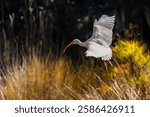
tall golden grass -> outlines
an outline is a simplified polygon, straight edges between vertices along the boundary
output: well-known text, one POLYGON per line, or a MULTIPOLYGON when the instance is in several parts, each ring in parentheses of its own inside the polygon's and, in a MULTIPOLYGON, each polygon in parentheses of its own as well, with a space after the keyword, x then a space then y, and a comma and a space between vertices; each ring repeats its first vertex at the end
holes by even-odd
MULTIPOLYGON (((19 64, 15 62, 10 65, 6 67, 6 71, 1 73, 0 90, 0 99, 8 100, 9 99, 19 99, 17 100, 24 99, 37 99, 41 100, 50 99, 88 99, 86 100, 93 99, 114 99, 118 100, 123 99, 133 99, 131 100, 140 99, 150 99, 150 60, 149 51, 146 50, 146 46, 140 42, 136 41, 126 41, 122 40, 117 43, 115 47, 113 47, 113 57, 112 61, 113 67, 109 66, 107 71, 104 67, 102 69, 98 62, 94 66, 92 63, 88 63, 88 59, 84 59, 83 63, 78 66, 73 66, 71 60, 64 55, 57 57, 53 57, 50 55, 43 57, 38 54, 33 53, 28 57, 23 57, 23 63, 19 64)), ((4 64, 7 66, 7 63, 4 64)))

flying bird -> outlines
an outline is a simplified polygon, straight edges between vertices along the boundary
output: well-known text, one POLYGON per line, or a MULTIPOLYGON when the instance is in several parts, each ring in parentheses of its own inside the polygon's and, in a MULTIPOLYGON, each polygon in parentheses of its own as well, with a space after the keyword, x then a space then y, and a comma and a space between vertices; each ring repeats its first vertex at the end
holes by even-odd
MULTIPOLYGON (((115 15, 111 16, 106 15, 102 15, 99 19, 100 20, 96 20, 96 18, 93 25, 93 31, 92 35, 89 39, 84 42, 82 42, 78 39, 75 39, 69 44, 64 48, 63 53, 64 53, 69 46, 77 44, 78 45, 82 47, 83 47, 87 48, 87 52, 86 50, 85 55, 88 57, 102 58, 103 62, 104 60, 105 67, 106 65, 105 61, 108 61, 110 63, 111 67, 112 65, 109 60, 112 58, 112 51, 110 47, 110 46, 112 42, 112 36, 113 32, 112 32, 114 25, 115 19, 115 15)), ((107 67, 106 68, 107 70, 107 67)))

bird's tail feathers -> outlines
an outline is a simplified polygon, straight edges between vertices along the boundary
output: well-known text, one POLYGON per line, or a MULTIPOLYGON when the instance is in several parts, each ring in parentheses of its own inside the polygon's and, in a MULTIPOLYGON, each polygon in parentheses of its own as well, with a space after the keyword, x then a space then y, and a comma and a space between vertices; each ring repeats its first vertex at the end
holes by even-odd
POLYGON ((104 60, 110 60, 112 57, 111 53, 110 55, 108 55, 101 57, 103 61, 104 60))

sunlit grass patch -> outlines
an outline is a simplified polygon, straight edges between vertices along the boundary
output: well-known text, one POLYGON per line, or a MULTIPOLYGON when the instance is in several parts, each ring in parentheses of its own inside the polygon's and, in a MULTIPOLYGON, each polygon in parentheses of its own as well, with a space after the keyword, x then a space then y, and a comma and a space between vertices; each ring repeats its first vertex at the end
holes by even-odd
MULTIPOLYGON (((0 85, 0 99, 150 99, 150 69, 149 65, 150 59, 148 50, 146 50, 146 46, 137 41, 128 41, 120 40, 113 49, 113 59, 111 60, 114 66, 108 66, 108 71, 98 63, 94 64, 86 59, 78 65, 74 66, 69 58, 62 56, 58 56, 56 57, 49 55, 43 57, 39 54, 35 54, 35 52, 31 53, 28 57, 23 57, 22 63, 20 64, 14 61, 11 65, 9 64, 5 72, 2 72, 1 80, 0 85)), ((7 67, 7 62, 5 64, 7 67)))

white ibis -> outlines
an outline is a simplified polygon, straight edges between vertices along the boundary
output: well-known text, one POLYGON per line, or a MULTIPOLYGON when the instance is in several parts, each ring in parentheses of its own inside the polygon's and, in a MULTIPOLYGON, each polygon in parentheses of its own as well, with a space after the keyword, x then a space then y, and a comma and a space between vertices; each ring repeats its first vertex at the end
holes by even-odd
MULTIPOLYGON (((79 46, 87 48, 87 51, 85 53, 87 57, 103 58, 102 59, 102 60, 107 61, 112 65, 109 60, 112 58, 112 51, 110 47, 109 46, 111 45, 112 41, 112 33, 114 32, 112 32, 114 25, 115 20, 115 16, 102 15, 98 21, 96 20, 94 21, 93 28, 93 33, 91 37, 87 40, 84 42, 82 42, 78 39, 74 39, 71 43, 66 46, 63 52, 64 53, 69 46, 76 44, 80 45, 79 46)), ((104 63, 106 67, 106 63, 104 61, 104 63)), ((107 70, 107 67, 106 68, 107 70)))

